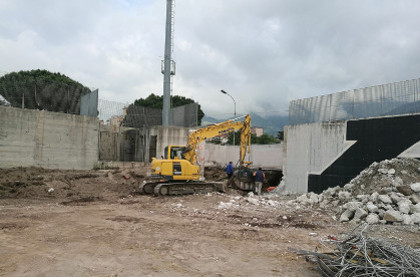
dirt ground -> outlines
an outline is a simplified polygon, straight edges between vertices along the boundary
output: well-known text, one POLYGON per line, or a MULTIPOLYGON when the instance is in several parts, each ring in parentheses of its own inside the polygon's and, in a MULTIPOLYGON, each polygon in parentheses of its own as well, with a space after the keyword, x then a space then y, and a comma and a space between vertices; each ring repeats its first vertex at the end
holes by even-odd
MULTIPOLYGON (((139 194, 138 187, 146 177, 146 169, 135 171, 125 170, 73 171, 46 170, 38 168, 0 169, 0 275, 5 276, 320 276, 314 264, 306 262, 304 257, 297 257, 289 248, 314 250, 321 237, 346 231, 352 226, 340 224, 334 219, 338 215, 319 209, 297 210, 287 202, 292 197, 266 195, 259 197, 246 197, 235 191, 223 194, 218 193, 172 197, 156 197, 139 194)), ((420 246, 419 230, 414 227, 392 226, 375 226, 373 234, 416 247, 420 246)), ((212 170, 207 177, 217 179, 223 178, 223 171, 212 170)))

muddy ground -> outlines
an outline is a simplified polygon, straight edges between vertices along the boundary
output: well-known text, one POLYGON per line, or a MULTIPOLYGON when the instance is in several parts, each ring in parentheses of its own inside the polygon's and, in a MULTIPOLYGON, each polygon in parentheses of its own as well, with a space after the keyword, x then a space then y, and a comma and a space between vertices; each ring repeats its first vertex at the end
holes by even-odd
MULTIPOLYGON (((74 171, 46 170, 37 168, 0 169, 0 275, 9 276, 320 276, 316 266, 293 254, 288 248, 314 250, 322 236, 343 232, 354 226, 337 223, 337 214, 318 209, 296 210, 295 206, 287 204, 291 196, 277 196, 245 197, 234 190, 224 194, 218 193, 177 197, 156 197, 139 194, 138 187, 146 176, 146 169, 134 171, 128 170, 74 171)), ((398 241, 404 244, 419 247, 420 239, 418 229, 411 227, 381 225, 373 228, 372 235, 398 241)), ((221 180, 224 171, 212 169, 207 175, 208 179, 221 180)))

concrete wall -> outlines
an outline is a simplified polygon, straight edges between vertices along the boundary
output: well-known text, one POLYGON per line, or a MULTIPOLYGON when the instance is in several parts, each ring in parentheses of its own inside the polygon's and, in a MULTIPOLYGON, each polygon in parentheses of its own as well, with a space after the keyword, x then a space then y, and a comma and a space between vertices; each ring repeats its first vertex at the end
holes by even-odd
POLYGON ((98 160, 98 119, 94 117, 90 117, 34 110, 5 107, 0 106, 0 167, 5 168, 21 166, 38 166, 46 168, 67 169, 90 169, 98 160))
POLYGON ((308 192, 308 175, 312 173, 320 173, 325 169, 346 149, 354 142, 345 142, 346 126, 346 122, 342 121, 341 122, 321 123, 305 124, 289 126, 285 126, 285 161, 283 169, 283 173, 286 177, 286 190, 290 192, 303 193, 308 192))
POLYGON ((164 148, 169 145, 186 145, 188 141, 189 128, 169 126, 170 127, 158 126, 153 127, 149 128, 148 135, 148 139, 146 143, 149 147, 147 147, 146 152, 146 156, 151 158, 149 151, 150 145, 150 136, 156 136, 156 157, 161 158, 159 157, 164 156, 164 148))
POLYGON ((99 160, 104 161, 117 161, 118 159, 118 131, 113 131, 112 126, 106 125, 100 125, 99 140, 99 160))
POLYGON ((144 144, 146 129, 144 128, 139 128, 121 127, 115 128, 111 125, 100 125, 99 140, 99 161, 128 161, 145 162, 145 144, 144 144))
POLYGON ((303 193, 309 191, 320 192, 329 187, 338 186, 343 186, 360 173, 364 169, 374 162, 400 157, 420 158, 420 114, 384 117, 324 123, 317 123, 288 126, 285 129, 285 156, 284 173, 286 177, 286 189, 291 192, 303 193))
MULTIPOLYGON (((146 152, 150 147, 151 136, 157 136, 156 145, 156 157, 160 157, 164 155, 164 148, 169 145, 186 145, 188 141, 188 136, 191 129, 182 127, 177 127, 169 126, 171 127, 156 126, 149 129, 147 147, 146 152)), ((254 167, 258 167, 260 166, 265 168, 282 169, 283 144, 275 144, 273 145, 252 145, 250 157, 254 167)), ((222 166, 226 165, 227 162, 231 161, 236 162, 239 158, 239 146, 225 146, 207 143, 205 143, 203 151, 204 151, 205 164, 214 164, 222 166)))
MULTIPOLYGON (((282 169, 283 163, 283 144, 275 144, 271 145, 251 145, 251 153, 246 159, 250 158, 252 162, 252 167, 262 167, 268 169, 282 169)), ((204 148, 205 154, 205 159, 207 164, 215 164, 220 166, 224 166, 230 161, 237 162, 239 158, 239 146, 233 146, 219 145, 208 143, 206 143, 204 148)))

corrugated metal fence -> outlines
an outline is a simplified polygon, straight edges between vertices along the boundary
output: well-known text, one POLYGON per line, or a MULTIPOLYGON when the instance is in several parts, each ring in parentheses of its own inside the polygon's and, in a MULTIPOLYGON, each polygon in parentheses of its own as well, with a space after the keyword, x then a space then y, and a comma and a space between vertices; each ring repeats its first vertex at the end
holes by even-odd
POLYGON ((420 113, 420 78, 416 79, 386 84, 363 88, 303 99, 295 100, 290 103, 289 112, 289 124, 299 124, 330 121, 353 119, 403 114, 420 113))

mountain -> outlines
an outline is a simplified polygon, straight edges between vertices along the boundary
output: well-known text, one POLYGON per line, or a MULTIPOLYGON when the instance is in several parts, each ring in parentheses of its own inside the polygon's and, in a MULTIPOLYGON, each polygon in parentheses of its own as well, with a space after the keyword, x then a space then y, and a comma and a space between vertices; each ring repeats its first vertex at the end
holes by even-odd
MULTIPOLYGON (((250 113, 251 117, 251 123, 252 127, 261 127, 264 129, 264 133, 272 135, 277 137, 277 132, 283 130, 284 126, 288 124, 288 116, 269 116, 265 118, 255 113, 250 113)), ((217 123, 230 119, 230 118, 221 119, 217 119, 209 116, 204 116, 202 120, 202 125, 205 125, 217 123)))

